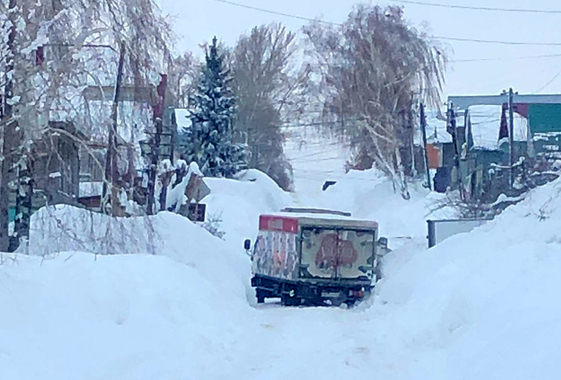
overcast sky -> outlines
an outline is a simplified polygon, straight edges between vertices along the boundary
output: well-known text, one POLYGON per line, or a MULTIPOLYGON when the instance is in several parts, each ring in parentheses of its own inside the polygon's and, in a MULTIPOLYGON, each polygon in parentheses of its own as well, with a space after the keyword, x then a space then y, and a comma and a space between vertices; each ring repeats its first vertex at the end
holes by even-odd
MULTIPOLYGON (((521 93, 552 93, 561 92, 561 14, 523 13, 440 8, 404 4, 406 18, 414 25, 420 27, 426 25, 434 36, 471 39, 542 43, 559 43, 559 46, 531 46, 488 44, 469 42, 441 41, 450 49, 450 60, 464 60, 485 58, 501 60, 477 62, 452 62, 447 71, 444 95, 485 94, 497 94, 510 86, 521 93), (560 57, 516 59, 522 57, 556 54, 560 57)), ((215 35, 228 44, 234 44, 240 34, 249 30, 256 25, 273 22, 281 22, 296 32, 307 22, 233 6, 211 0, 157 0, 165 13, 173 16, 175 32, 180 36, 176 48, 178 52, 186 50, 200 52, 199 43, 208 41, 215 35)), ((320 18, 326 21, 343 22, 356 1, 336 0, 231 0, 238 3, 309 18, 320 18)), ((561 0, 417 0, 421 2, 484 7, 537 9, 561 11, 561 0)), ((378 1, 380 5, 400 2, 378 1)))

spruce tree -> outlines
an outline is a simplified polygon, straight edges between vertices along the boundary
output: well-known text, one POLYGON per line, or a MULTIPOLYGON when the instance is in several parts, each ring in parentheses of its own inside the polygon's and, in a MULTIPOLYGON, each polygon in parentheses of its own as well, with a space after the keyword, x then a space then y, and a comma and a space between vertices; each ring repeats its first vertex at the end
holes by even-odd
POLYGON ((218 177, 231 177, 238 171, 247 166, 246 159, 246 148, 242 145, 232 143, 232 122, 235 111, 235 98, 231 89, 231 77, 229 71, 225 67, 223 54, 219 54, 216 36, 205 54, 205 64, 202 69, 197 88, 192 98, 192 109, 191 114, 192 126, 184 131, 183 142, 185 148, 185 155, 188 160, 197 162, 205 176, 218 177))

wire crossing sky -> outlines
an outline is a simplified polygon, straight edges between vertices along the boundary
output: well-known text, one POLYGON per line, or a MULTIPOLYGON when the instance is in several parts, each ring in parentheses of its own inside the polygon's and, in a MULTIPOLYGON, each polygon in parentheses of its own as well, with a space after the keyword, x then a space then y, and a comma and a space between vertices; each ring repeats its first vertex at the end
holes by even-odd
MULTIPOLYGON (((449 61, 444 95, 497 94, 510 87, 521 93, 532 93, 547 84, 542 91, 561 93, 561 77, 556 75, 561 69, 561 4, 556 0, 495 0, 491 3, 487 0, 373 0, 381 6, 401 4, 404 8, 404 17, 421 32, 434 37, 441 50, 447 54, 449 61)), ((358 2, 347 0, 285 0, 281 2, 270 0, 187 0, 180 2, 173 0, 157 0, 164 12, 172 15, 178 38, 177 51, 189 50, 201 57, 200 44, 211 40, 215 35, 226 44, 233 45, 241 34, 250 30, 253 26, 281 21, 290 30, 297 31, 313 20, 340 26, 346 19, 348 14, 358 2)), ((305 45, 304 35, 299 34, 301 46, 305 45)))
POLYGON ((554 14, 561 15, 561 10, 548 10, 521 8, 499 8, 495 7, 475 6, 461 5, 438 3, 432 3, 420 1, 408 0, 392 0, 395 2, 403 4, 419 5, 431 7, 457 9, 477 11, 507 12, 524 13, 554 14))

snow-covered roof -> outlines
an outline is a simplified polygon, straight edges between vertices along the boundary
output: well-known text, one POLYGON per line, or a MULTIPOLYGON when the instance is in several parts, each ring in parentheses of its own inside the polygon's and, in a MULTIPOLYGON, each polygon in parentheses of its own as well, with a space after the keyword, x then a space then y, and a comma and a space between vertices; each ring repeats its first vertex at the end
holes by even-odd
MULTIPOLYGON (((452 143, 452 136, 447 132, 446 128, 447 122, 441 119, 442 117, 446 118, 446 112, 441 110, 440 114, 436 111, 429 112, 427 114, 427 125, 426 129, 427 137, 427 142, 431 144, 440 143, 452 143)), ((457 117, 457 126, 462 127, 464 122, 464 117, 457 117)))
MULTIPOLYGON (((474 145, 475 147, 487 149, 498 149, 499 143, 499 135, 502 111, 502 105, 480 105, 469 107, 468 111, 474 145)), ((427 112, 427 142, 432 144, 439 143, 452 143, 452 137, 446 130, 447 122, 441 118, 445 115, 445 111, 441 111, 441 116, 439 116, 437 111, 427 112)), ((526 118, 516 113, 514 115, 514 137, 515 141, 527 141, 528 122, 526 118)), ((465 110, 456 110, 456 127, 465 127, 465 110)), ((416 137, 416 141, 420 141, 420 137, 416 137)))
MULTIPOLYGON (((99 100, 87 100, 80 96, 68 97, 66 104, 61 101, 53 106, 49 113, 49 121, 72 122, 79 131, 93 140, 105 140, 109 127, 112 122, 112 102, 99 100)), ((135 144, 145 138, 144 132, 147 128, 152 126, 152 111, 150 106, 146 104, 139 104, 129 101, 119 102, 117 116, 117 129, 118 135, 126 141, 131 143, 131 136, 134 135, 135 144)))
MULTIPOLYGON (((493 150, 499 148, 499 134, 501 121, 502 109, 502 105, 482 105, 480 106, 471 106, 469 109, 469 117, 471 121, 472 134, 475 147, 493 150)), ((526 141, 527 137, 527 130, 528 124, 527 119, 516 113, 514 115, 514 141, 526 141)))
POLYGON ((79 187, 79 197, 87 197, 102 196, 103 182, 80 182, 79 187))

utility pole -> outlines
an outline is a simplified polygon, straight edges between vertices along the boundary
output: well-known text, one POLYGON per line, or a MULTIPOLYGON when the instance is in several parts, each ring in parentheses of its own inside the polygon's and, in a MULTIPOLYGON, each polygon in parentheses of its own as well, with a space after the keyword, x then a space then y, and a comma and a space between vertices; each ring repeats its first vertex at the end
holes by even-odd
POLYGON ((8 16, 11 22, 7 41, 8 53, 5 74, 5 81, 3 111, 1 122, 3 135, 3 143, 0 176, 0 251, 7 252, 10 244, 9 227, 9 206, 10 192, 9 183, 11 176, 13 163, 15 162, 16 151, 20 148, 20 141, 17 123, 13 118, 13 111, 14 84, 13 79, 14 75, 16 51, 15 52, 16 24, 15 19, 17 16, 16 11, 16 0, 10 0, 8 16))
MULTIPOLYGON (((158 164, 160 156, 161 138, 163 131, 163 117, 165 106, 165 94, 167 90, 167 74, 161 74, 161 80, 157 88, 157 99, 153 109, 153 116, 155 127, 155 134, 151 150, 151 162, 149 171, 147 209, 148 216, 156 213, 155 200, 155 192, 157 176, 158 164)), ((160 202, 165 204, 166 193, 164 192, 160 202)))
POLYGON ((170 134, 171 132, 170 141, 170 160, 173 166, 174 163, 175 165, 175 149, 177 142, 177 124, 175 112, 175 108, 170 108, 171 116, 171 129, 170 134))
POLYGON ((460 159, 460 150, 458 146, 457 130, 456 125, 456 115, 454 109, 453 103, 448 103, 447 119, 448 121, 448 132, 452 135, 452 139, 454 148, 454 165, 457 171, 458 183, 460 192, 460 196, 462 200, 466 199, 461 170, 460 159))
POLYGON ((134 131, 137 126, 135 123, 131 129, 130 141, 127 146, 128 166, 128 172, 129 188, 128 195, 129 199, 133 199, 134 195, 135 183, 135 177, 136 173, 135 168, 135 157, 134 150, 135 135, 134 131))
POLYGON ((103 187, 103 212, 106 208, 106 198, 109 194, 109 203, 111 207, 111 216, 117 216, 120 212, 120 205, 118 200, 119 190, 117 186, 118 178, 117 155, 117 126, 118 106, 121 87, 123 74, 124 58, 126 49, 125 44, 121 41, 120 48, 120 53, 112 109, 112 123, 109 129, 108 143, 105 170, 105 181, 103 187), (107 182, 109 182, 111 186, 110 193, 108 194, 107 182))
POLYGON ((422 133, 423 143, 424 157, 428 188, 432 191, 431 181, 430 176, 429 162, 428 157, 427 146, 426 123, 425 106, 421 101, 420 106, 420 124, 422 133))
POLYGON ((514 110, 513 93, 513 89, 510 87, 508 95, 509 120, 509 157, 510 155, 509 164, 510 168, 509 175, 509 182, 510 190, 514 189, 513 188, 514 182, 514 110))

